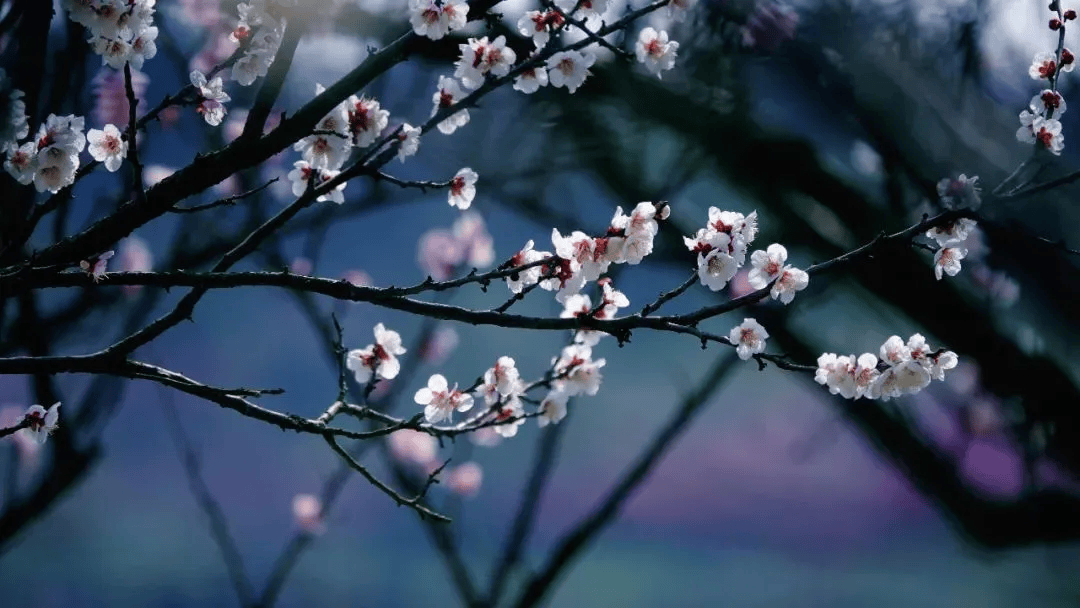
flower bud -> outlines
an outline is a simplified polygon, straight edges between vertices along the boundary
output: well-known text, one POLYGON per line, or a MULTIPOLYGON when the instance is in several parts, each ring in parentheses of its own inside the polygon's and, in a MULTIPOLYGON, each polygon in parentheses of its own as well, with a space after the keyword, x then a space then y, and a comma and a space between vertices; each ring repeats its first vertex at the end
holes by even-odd
POLYGON ((1074 20, 1077 18, 1077 14, 1075 10, 1071 9, 1065 11, 1063 16, 1066 21, 1070 20, 1074 20))
POLYGON ((1061 22, 1058 18, 1054 18, 1049 21, 1049 28, 1055 31, 1061 28, 1061 22))

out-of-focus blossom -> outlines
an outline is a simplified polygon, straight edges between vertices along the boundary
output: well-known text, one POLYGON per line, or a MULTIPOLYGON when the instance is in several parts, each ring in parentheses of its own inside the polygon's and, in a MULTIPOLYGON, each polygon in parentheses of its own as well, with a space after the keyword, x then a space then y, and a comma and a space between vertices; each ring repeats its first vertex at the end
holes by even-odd
POLYGON ((463 262, 465 254, 464 246, 450 231, 439 229, 432 229, 421 236, 418 246, 418 263, 421 269, 434 280, 443 281, 451 277, 457 267, 463 262))
MULTIPOLYGON (((125 86, 125 78, 123 72, 102 67, 99 71, 92 82, 94 98, 94 107, 92 115, 97 124, 104 124, 127 125, 129 121, 129 109, 125 86)), ((140 71, 132 70, 131 74, 132 86, 138 106, 144 101, 144 96, 149 83, 149 77, 140 71)))
POLYGON ((483 471, 479 464, 469 461, 450 470, 447 477, 447 487, 451 489, 454 493, 466 498, 470 498, 476 495, 479 491, 483 477, 483 471))
POLYGON ((423 432, 410 429, 403 429, 391 433, 387 439, 391 455, 397 460, 403 464, 416 467, 427 472, 436 468, 437 441, 435 437, 423 432))
MULTIPOLYGON (((126 238, 121 242, 118 249, 117 270, 121 272, 148 272, 152 270, 153 256, 148 244, 144 239, 133 235, 126 238)), ((138 293, 142 287, 138 285, 126 285, 121 288, 128 294, 138 293)))
POLYGON ((784 42, 795 38, 799 18, 797 13, 789 7, 779 5, 769 0, 759 1, 741 31, 744 45, 769 52, 776 52, 784 42))
POLYGON ((310 534, 319 534, 324 531, 324 527, 322 517, 322 504, 318 497, 310 494, 298 494, 293 498, 292 505, 292 510, 295 523, 302 530, 310 534))
POLYGON ((425 341, 420 354, 421 358, 426 362, 434 365, 438 365, 445 361, 458 345, 460 341, 457 331, 450 325, 439 325, 431 334, 427 341, 425 341))

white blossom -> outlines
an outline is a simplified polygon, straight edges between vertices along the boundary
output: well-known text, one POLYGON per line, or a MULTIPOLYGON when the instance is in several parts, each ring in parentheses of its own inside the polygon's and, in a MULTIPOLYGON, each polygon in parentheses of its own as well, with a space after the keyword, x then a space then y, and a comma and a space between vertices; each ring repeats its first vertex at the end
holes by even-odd
MULTIPOLYGON (((465 93, 455 79, 444 76, 440 76, 437 90, 433 97, 434 106, 430 116, 434 116, 442 109, 453 105, 465 96, 465 93)), ((469 122, 470 116, 467 109, 463 109, 450 115, 437 125, 440 132, 448 135, 453 133, 458 128, 463 126, 469 122)))
POLYGON ((573 344, 563 348, 561 355, 551 362, 557 378, 552 384, 556 389, 563 391, 569 396, 574 396, 582 394, 594 395, 598 392, 602 378, 599 370, 607 362, 603 359, 591 360, 591 347, 584 344, 573 344))
POLYGON ((960 272, 961 268, 960 260, 964 259, 969 251, 965 248, 961 247, 943 247, 936 252, 934 258, 934 274, 939 281, 944 273, 950 276, 954 276, 960 272))
POLYGON ((534 10, 525 13, 517 23, 518 31, 524 36, 530 37, 538 50, 547 45, 551 33, 561 28, 565 20, 560 12, 553 10, 543 12, 534 10))
POLYGON ((550 424, 556 424, 566 417, 567 411, 567 405, 569 396, 563 391, 557 390, 551 390, 545 397, 539 407, 540 415, 537 419, 538 427, 544 427, 550 424))
POLYGON ((353 145, 360 147, 365 147, 372 144, 389 123, 389 112, 382 109, 378 101, 364 97, 358 98, 354 95, 349 97, 346 103, 348 127, 353 140, 353 145))
POLYGON ((39 405, 33 405, 25 412, 24 421, 29 425, 17 431, 22 435, 31 439, 38 444, 44 444, 48 437, 58 426, 58 421, 60 402, 56 402, 47 409, 39 405))
POLYGON ((435 374, 430 377, 426 388, 422 388, 417 391, 414 397, 415 402, 425 406, 424 412, 427 422, 434 424, 445 419, 451 421, 453 411, 465 412, 473 407, 473 396, 458 390, 456 383, 453 389, 449 388, 446 378, 440 374, 435 374))
POLYGON ((750 256, 752 267, 747 277, 749 284, 755 289, 763 289, 771 282, 780 277, 787 259, 787 249, 782 245, 774 243, 768 246, 767 251, 758 250, 753 252, 750 256))
POLYGON ((388 330, 380 323, 374 327, 375 343, 364 348, 350 351, 347 356, 347 368, 355 373, 356 382, 363 384, 371 380, 373 376, 389 380, 395 378, 400 370, 400 364, 395 356, 406 353, 406 349, 402 347, 400 335, 396 331, 388 330))
POLYGON ((128 143, 123 140, 120 132, 117 127, 108 123, 103 130, 90 129, 87 135, 89 146, 89 152, 94 159, 103 163, 109 172, 114 172, 119 169, 128 149, 128 143))
POLYGON ((415 34, 435 40, 441 39, 450 32, 463 28, 466 24, 469 7, 467 3, 450 0, 443 0, 439 2, 432 0, 410 0, 408 9, 410 21, 415 34))
POLYGON ((780 276, 773 284, 770 294, 773 299, 778 299, 785 305, 790 303, 793 299, 796 292, 806 288, 809 280, 809 275, 804 271, 788 265, 781 272, 780 276))
POLYGON ((532 94, 539 90, 540 87, 548 85, 549 81, 547 71, 543 66, 537 66, 526 70, 524 70, 515 80, 512 88, 526 94, 532 94))
POLYGON ((732 345, 736 346, 736 350, 740 359, 747 360, 755 354, 764 352, 766 346, 765 342, 769 335, 765 328, 752 318, 745 318, 743 323, 733 328, 729 333, 729 339, 732 345))
MULTIPOLYGON (((519 293, 525 288, 538 282, 544 269, 543 265, 537 265, 518 272, 516 277, 512 275, 506 278, 508 288, 515 294, 519 293)), ((551 257, 551 252, 533 250, 534 241, 529 240, 522 249, 511 258, 508 263, 511 268, 533 263, 551 257)))
POLYGON ((419 146, 422 128, 415 127, 405 122, 398 133, 397 138, 400 142, 397 152, 397 157, 399 161, 404 162, 406 158, 416 154, 419 146))
POLYGON ((959 218, 959 219, 931 229, 927 231, 926 236, 934 240, 942 247, 960 244, 966 240, 971 232, 976 226, 976 221, 966 218, 959 218))
POLYGON ((577 51, 561 51, 551 56, 546 63, 549 83, 555 87, 566 87, 570 93, 574 93, 583 83, 590 73, 588 69, 595 61, 595 57, 590 53, 583 54, 577 51))
POLYGON ((478 174, 471 169, 466 167, 459 170, 450 182, 448 200, 450 206, 456 207, 462 210, 468 209, 471 205, 476 193, 475 184, 478 178, 478 174))
POLYGON ((662 30, 658 32, 651 27, 642 28, 635 46, 637 60, 643 64, 649 72, 660 78, 662 71, 673 69, 679 43, 674 41, 669 41, 667 32, 662 30))
POLYGON ((1056 73, 1056 58, 1055 54, 1048 52, 1039 52, 1034 57, 1031 65, 1029 68, 1029 75, 1032 79, 1039 80, 1052 78, 1056 73))
POLYGON ((488 369, 483 376, 484 381, 480 388, 480 392, 485 396, 486 405, 492 405, 501 399, 510 397, 519 394, 522 389, 520 374, 515 365, 514 359, 508 356, 502 356, 497 361, 494 367, 488 369))
POLYGON ((714 291, 718 291, 726 286, 727 282, 734 277, 738 269, 738 263, 734 257, 718 249, 713 249, 705 254, 699 253, 697 261, 698 275, 703 285, 714 291))

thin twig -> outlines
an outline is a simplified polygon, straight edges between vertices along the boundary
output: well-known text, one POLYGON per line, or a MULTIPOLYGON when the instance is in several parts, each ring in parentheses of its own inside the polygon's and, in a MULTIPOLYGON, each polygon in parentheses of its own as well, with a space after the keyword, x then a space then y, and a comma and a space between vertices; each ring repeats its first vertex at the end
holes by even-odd
POLYGON ((171 392, 162 390, 160 402, 165 415, 167 428, 172 438, 194 498, 209 520, 211 534, 221 553, 241 606, 247 606, 253 600, 253 591, 238 546, 229 529, 228 520, 223 509, 210 490, 202 476, 200 460, 184 430, 177 410, 171 398, 171 392))

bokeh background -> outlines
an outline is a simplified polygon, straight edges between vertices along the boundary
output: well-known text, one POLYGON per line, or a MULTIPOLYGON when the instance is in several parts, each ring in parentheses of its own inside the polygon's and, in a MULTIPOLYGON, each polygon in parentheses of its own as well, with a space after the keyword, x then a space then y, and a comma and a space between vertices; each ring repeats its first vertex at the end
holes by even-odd
MULTIPOLYGON (((605 53, 578 94, 550 88, 528 97, 506 89, 490 95, 455 135, 429 134, 415 159, 386 168, 400 178, 444 180, 466 165, 481 175, 473 208, 484 220, 498 262, 532 239, 547 249, 551 228, 600 232, 617 206, 665 198, 674 209, 650 259, 615 279, 635 309, 686 279, 695 264, 679 238, 703 225, 709 205, 761 216, 758 246, 781 241, 801 268, 913 223, 927 211, 938 179, 977 174, 987 192, 1031 154, 1015 141, 1016 115, 1040 87, 1026 75, 1031 55, 1056 46, 1045 2, 904 0, 767 2, 699 0, 685 23, 669 23, 663 10, 646 20, 680 42, 678 66, 660 80, 605 53)), ((870 404, 837 402, 810 377, 745 363, 727 376, 703 412, 549 596, 551 606, 1074 606, 1080 599, 1078 546, 1068 540, 1016 542, 996 548, 966 530, 979 513, 952 510, 920 481, 919 469, 848 412, 870 404)), ((889 405, 873 404, 952 462, 967 492, 1006 504, 1042 488, 1076 491, 1076 260, 1029 235, 1080 245, 1073 186, 1035 197, 989 204, 982 210, 994 227, 975 237, 961 275, 936 283, 928 251, 903 251, 815 281, 787 308, 768 302, 711 320, 702 328, 722 334, 746 316, 758 317, 774 337, 769 348, 811 363, 819 352, 874 352, 889 335, 919 332, 960 354, 961 365, 942 384, 889 405)), ((258 590, 300 525, 293 512, 294 496, 318 493, 340 464, 321 439, 289 433, 145 383, 111 383, 83 376, 61 376, 62 421, 90 402, 107 412, 90 418, 76 441, 103 450, 87 475, 0 546, 0 606, 229 606, 237 599, 206 519, 188 485, 166 412, 173 407, 258 590)), ((313 418, 336 398, 338 377, 309 313, 324 322, 337 313, 349 348, 367 345, 376 322, 397 330, 410 346, 422 332, 422 320, 392 311, 255 288, 210 293, 193 318, 140 351, 138 356, 215 385, 285 388, 265 405, 313 418)), ((610 337, 593 351, 607 360, 600 394, 574 400, 523 564, 535 570, 564 532, 589 513, 724 351, 686 337, 640 331, 621 349, 610 337)), ((411 606, 460 603, 451 578, 418 517, 352 477, 281 592, 278 606, 411 606)), ((449 230, 461 215, 440 191, 423 193, 361 178, 347 185, 345 206, 322 203, 297 219, 302 224, 241 266, 248 269, 292 267, 383 286, 418 283, 445 251, 421 247, 430 230, 449 230)), ((464 440, 440 447, 440 458, 482 467, 480 488, 465 497, 440 483, 432 491, 432 506, 453 514, 452 535, 482 588, 500 551, 544 433, 530 420, 517 436, 491 447, 464 440)), ((408 27, 401 2, 309 1, 312 17, 279 106, 288 113, 408 27)), ((159 53, 144 67, 147 105, 186 84, 188 70, 212 65, 232 50, 221 43, 235 22, 235 2, 169 0, 158 3, 159 53)), ((39 294, 57 354, 89 352, 114 340, 136 313, 153 319, 183 294, 110 288, 102 286, 39 294)), ((567 338, 554 332, 442 325, 458 339, 443 360, 418 360, 395 411, 416 412, 410 397, 432 372, 468 385, 501 355, 512 355, 527 378, 541 375, 567 338)), ((219 241, 281 208, 290 197, 285 179, 250 201, 197 216, 167 216, 135 232, 159 267, 206 268, 219 241)), ((111 122, 117 82, 58 11, 49 30, 49 71, 69 64, 71 94, 51 101, 58 112, 86 114, 88 128, 111 122)), ((368 90, 398 122, 426 120, 437 76, 451 72, 459 40, 446 40, 379 78, 368 90)), ((142 143, 150 182, 236 135, 235 123, 213 130, 186 107, 151 128, 142 143)), ((37 247, 106 213, 123 198, 123 172, 84 179, 60 220, 35 234, 37 247)), ((26 451, 4 439, 5 507, 31 492, 58 453, 26 451)), ((232 177, 191 205, 239 192, 286 173, 298 154, 288 149, 261 168, 232 177)), ((17 413, 36 400, 28 378, 2 376, 0 398, 17 413)), ((500 2, 492 28, 526 51, 513 25, 530 2, 500 2)), ((509 294, 497 283, 486 293, 469 286, 447 300, 468 307, 496 306, 509 294)), ((1071 172, 1074 113, 1065 113, 1066 152, 1039 175, 1047 179, 1071 172)), ((684 312, 725 298, 698 285, 669 307, 684 312)), ((547 293, 536 292, 517 311, 554 316, 560 311, 547 293)), ((4 354, 19 354, 13 301, 5 303, 4 354)), ((390 479, 387 450, 371 450, 363 461, 390 479)), ((254 93, 232 84, 234 121, 254 93)), ((0 54, 7 66, 21 60, 10 38, 0 54)), ((1070 100, 1075 81, 1066 73, 1060 90, 1070 100)), ((508 599, 518 595, 523 575, 509 582, 508 599)))

